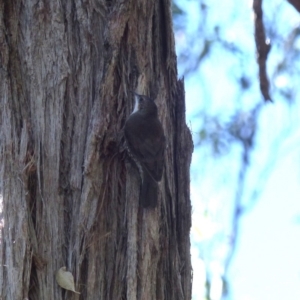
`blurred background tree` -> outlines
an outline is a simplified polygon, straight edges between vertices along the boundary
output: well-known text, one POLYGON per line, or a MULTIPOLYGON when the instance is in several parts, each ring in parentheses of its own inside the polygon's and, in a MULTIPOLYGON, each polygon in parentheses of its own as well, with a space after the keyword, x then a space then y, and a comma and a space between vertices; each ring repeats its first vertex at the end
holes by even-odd
POLYGON ((299 299, 300 293, 296 286, 300 284, 300 262, 298 257, 287 249, 300 249, 295 237, 290 240, 284 236, 292 235, 291 229, 299 237, 299 213, 300 209, 299 188, 300 103, 299 99, 300 65, 300 1, 265 0, 261 1, 174 0, 173 11, 175 33, 180 76, 185 76, 187 109, 187 114, 195 145, 191 174, 193 210, 192 251, 194 265, 193 299, 235 299, 242 300, 267 299, 299 299), (260 286, 255 280, 259 280, 260 276, 265 276, 260 286), (249 245, 250 240, 255 242, 249 245))

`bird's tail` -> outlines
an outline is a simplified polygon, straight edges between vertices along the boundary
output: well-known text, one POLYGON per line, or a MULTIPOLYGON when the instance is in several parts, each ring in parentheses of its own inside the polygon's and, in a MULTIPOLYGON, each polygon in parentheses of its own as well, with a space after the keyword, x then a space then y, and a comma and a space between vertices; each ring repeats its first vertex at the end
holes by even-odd
POLYGON ((158 195, 158 184, 151 176, 146 170, 144 170, 143 175, 143 179, 140 197, 140 200, 142 207, 146 208, 150 207, 152 208, 156 207, 157 203, 158 195))

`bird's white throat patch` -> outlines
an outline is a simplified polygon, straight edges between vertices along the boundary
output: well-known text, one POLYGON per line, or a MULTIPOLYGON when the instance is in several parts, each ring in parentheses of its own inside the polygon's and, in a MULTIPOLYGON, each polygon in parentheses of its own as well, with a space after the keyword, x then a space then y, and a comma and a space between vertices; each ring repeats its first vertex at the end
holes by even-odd
POLYGON ((138 96, 135 95, 135 103, 134 108, 131 114, 132 114, 138 111, 139 107, 138 106, 138 96))

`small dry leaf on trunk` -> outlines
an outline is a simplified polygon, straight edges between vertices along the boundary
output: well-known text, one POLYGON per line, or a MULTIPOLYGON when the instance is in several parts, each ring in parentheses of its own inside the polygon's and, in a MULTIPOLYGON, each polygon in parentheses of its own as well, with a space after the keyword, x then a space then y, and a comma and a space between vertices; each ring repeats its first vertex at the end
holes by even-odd
POLYGON ((75 293, 80 294, 79 292, 75 291, 74 278, 71 272, 67 271, 65 266, 59 269, 56 274, 56 280, 59 285, 63 288, 74 292, 75 293))

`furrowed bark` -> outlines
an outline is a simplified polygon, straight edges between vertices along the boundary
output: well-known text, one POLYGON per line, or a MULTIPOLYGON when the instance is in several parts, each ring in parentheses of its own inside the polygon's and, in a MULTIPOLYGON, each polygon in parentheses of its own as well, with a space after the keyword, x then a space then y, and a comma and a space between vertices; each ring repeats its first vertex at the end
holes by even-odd
POLYGON ((1 232, 0 295, 4 299, 191 299, 191 272, 189 232, 191 224, 191 208, 189 196, 189 167, 192 149, 191 137, 185 122, 184 90, 182 81, 178 81, 169 1, 84 1, 71 0, 61 1, 0 1, 0 44, 1 158, 1 190, 4 225, 1 232), (139 174, 124 150, 123 126, 133 107, 133 98, 130 91, 136 89, 156 99, 160 117, 167 139, 166 160, 163 178, 160 184, 159 204, 156 209, 146 210, 139 207, 139 174), (81 295, 61 289, 55 281, 55 273, 63 265, 74 274, 76 289, 81 295))

